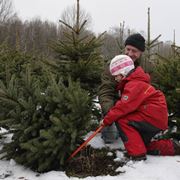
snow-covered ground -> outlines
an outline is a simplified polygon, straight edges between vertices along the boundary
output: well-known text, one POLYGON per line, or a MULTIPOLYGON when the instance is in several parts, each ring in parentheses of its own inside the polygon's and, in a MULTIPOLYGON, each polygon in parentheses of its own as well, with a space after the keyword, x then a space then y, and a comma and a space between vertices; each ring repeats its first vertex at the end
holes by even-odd
MULTIPOLYGON (((116 176, 107 176, 87 177, 83 179, 88 180, 170 180, 180 180, 180 156, 173 156, 175 157, 169 156, 164 157, 156 156, 147 156, 147 160, 145 161, 135 162, 129 161, 125 166, 121 167, 120 166, 117 170, 122 172, 124 172, 116 176)), ((28 169, 22 166, 17 164, 12 160, 8 161, 0 160, 0 179, 11 180, 20 180, 18 179, 25 180, 69 180, 67 179, 76 180, 80 178, 72 177, 67 177, 65 173, 61 171, 51 171, 47 173, 39 174, 28 169)), ((96 137, 91 140, 90 143, 93 147, 100 148, 107 146, 103 142, 100 136, 100 134, 97 134, 96 137)), ((113 144, 109 145, 109 147, 115 149, 123 146, 121 140, 119 139, 113 144)), ((116 157, 121 158, 122 158, 122 154, 119 150, 116 157)), ((88 136, 90 135, 89 133, 88 136)))

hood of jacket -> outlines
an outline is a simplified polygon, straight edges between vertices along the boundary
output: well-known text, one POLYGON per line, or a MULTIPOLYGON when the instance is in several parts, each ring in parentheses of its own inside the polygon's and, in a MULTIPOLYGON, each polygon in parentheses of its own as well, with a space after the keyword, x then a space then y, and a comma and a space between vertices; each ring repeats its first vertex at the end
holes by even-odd
POLYGON ((139 66, 131 73, 119 83, 118 84, 116 89, 118 90, 122 90, 127 82, 134 80, 141 81, 148 83, 150 83, 150 76, 147 72, 146 74, 143 69, 139 66))

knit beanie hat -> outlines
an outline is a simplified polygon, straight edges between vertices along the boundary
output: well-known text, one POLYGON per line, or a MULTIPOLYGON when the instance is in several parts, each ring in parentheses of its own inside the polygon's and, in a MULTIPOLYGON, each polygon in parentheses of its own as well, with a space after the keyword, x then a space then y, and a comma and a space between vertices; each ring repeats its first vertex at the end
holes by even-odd
POLYGON ((118 55, 116 56, 111 60, 110 65, 110 71, 111 75, 115 76, 121 74, 124 76, 128 76, 127 75, 131 70, 135 68, 133 60, 128 56, 126 55, 118 55))
POLYGON ((141 51, 144 52, 145 48, 145 40, 143 36, 141 34, 137 33, 135 34, 133 34, 128 37, 125 42, 125 47, 127 45, 131 45, 135 47, 141 51))

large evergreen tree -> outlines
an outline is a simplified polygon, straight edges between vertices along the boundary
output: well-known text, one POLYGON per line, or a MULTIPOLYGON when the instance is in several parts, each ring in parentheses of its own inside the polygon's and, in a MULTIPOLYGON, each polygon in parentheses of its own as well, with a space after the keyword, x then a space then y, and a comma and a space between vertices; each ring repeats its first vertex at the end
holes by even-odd
POLYGON ((58 42, 53 43, 52 47, 57 54, 57 58, 58 70, 61 75, 66 78, 69 74, 73 80, 80 80, 81 86, 89 91, 97 92, 95 89, 100 81, 100 74, 102 69, 103 61, 102 57, 100 53, 100 47, 102 44, 102 34, 97 37, 92 33, 86 29, 87 20, 80 20, 80 15, 79 2, 77 2, 77 6, 75 18, 76 17, 75 23, 74 21, 72 25, 67 24, 67 22, 60 20, 60 24, 62 22, 63 38, 59 39, 58 42))
POLYGON ((2 66, 0 66, 1 79, 0 84, 0 104, 3 108, 5 113, 1 113, 0 126, 7 127, 12 135, 12 141, 5 144, 1 152, 4 153, 4 157, 15 160, 15 161, 40 172, 63 168, 68 157, 77 147, 82 141, 83 137, 86 133, 92 121, 92 114, 94 93, 100 79, 102 60, 99 52, 99 48, 101 44, 101 35, 97 38, 89 34, 85 29, 86 20, 80 25, 78 18, 79 16, 77 12, 77 22, 73 27, 62 21, 63 25, 67 28, 62 39, 53 46, 58 55, 59 59, 57 63, 49 61, 45 61, 35 56, 27 56, 16 51, 11 52, 9 57, 8 53, 2 54, 2 66))
POLYGON ((0 54, 0 61, 2 62, 0 66, 0 107, 3 107, 3 113, 1 110, 0 126, 7 127, 12 135, 12 141, 5 144, 1 152, 4 153, 4 158, 13 159, 19 163, 38 171, 42 172, 50 170, 63 168, 65 164, 66 160, 82 141, 83 137, 86 133, 92 121, 93 95, 94 89, 97 85, 100 79, 101 61, 102 60, 98 49, 100 46, 101 37, 96 37, 86 33, 85 27, 86 21, 79 25, 79 12, 77 9, 77 21, 74 27, 62 22, 69 30, 64 32, 62 40, 57 43, 53 47, 58 54, 59 60, 57 64, 49 61, 45 61, 40 58, 33 56, 27 56, 16 51, 6 50, 0 54))

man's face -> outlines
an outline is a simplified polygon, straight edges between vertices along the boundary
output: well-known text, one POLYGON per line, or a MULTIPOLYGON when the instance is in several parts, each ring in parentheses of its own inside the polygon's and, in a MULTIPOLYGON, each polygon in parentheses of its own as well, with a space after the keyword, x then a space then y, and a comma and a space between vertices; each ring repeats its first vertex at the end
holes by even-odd
POLYGON ((141 54, 142 56, 142 51, 141 51, 135 47, 130 45, 126 45, 125 48, 125 55, 129 55, 127 56, 131 57, 132 60, 135 61, 140 58, 141 54))

